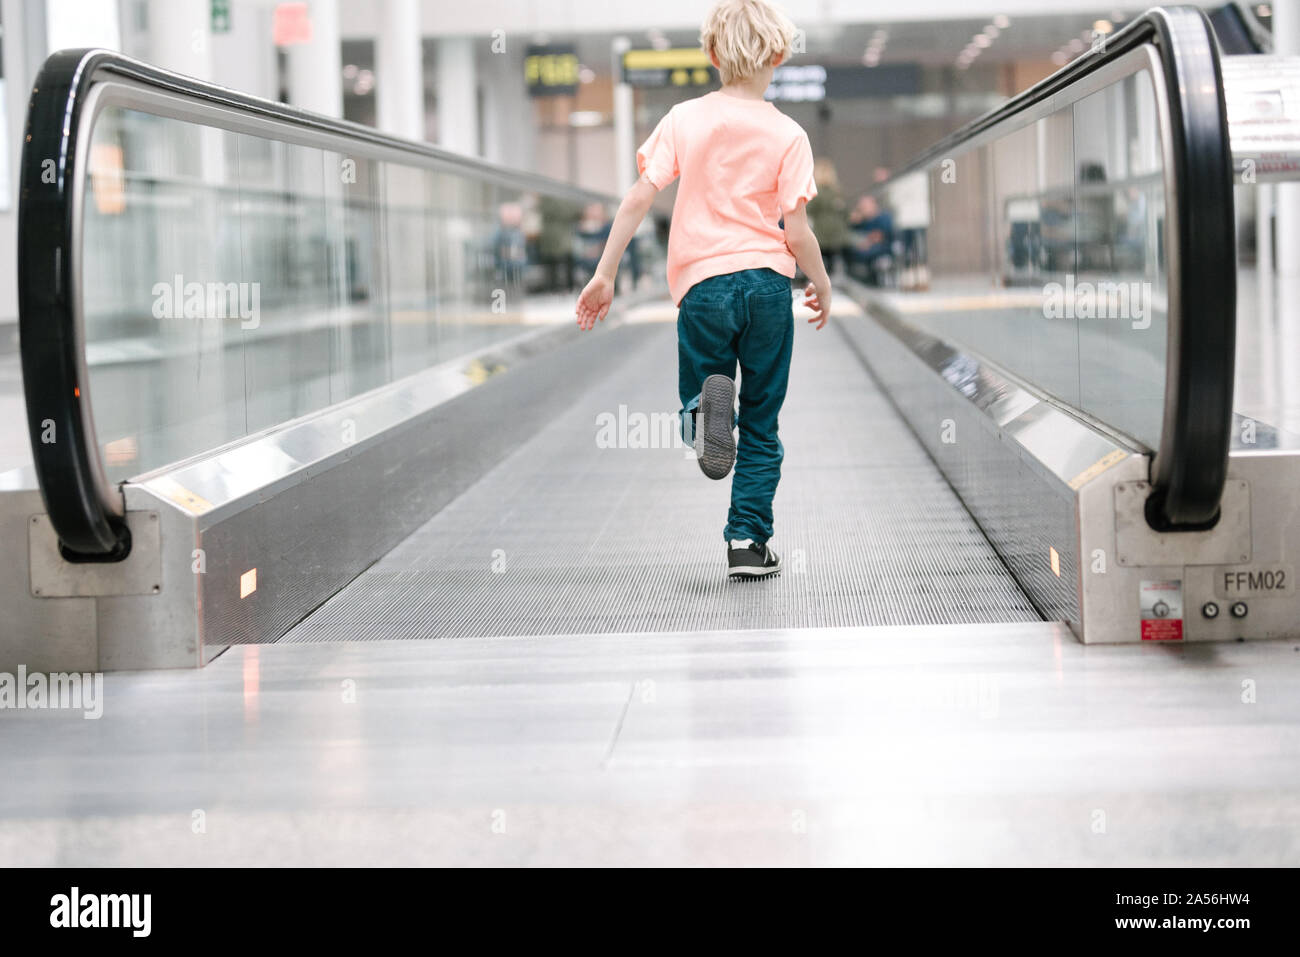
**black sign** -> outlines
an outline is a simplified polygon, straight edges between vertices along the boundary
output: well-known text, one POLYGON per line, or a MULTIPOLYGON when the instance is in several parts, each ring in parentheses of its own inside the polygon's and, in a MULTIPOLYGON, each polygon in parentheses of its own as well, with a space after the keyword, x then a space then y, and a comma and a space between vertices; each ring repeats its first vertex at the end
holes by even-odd
POLYGON ((899 64, 873 67, 857 66, 833 66, 826 69, 826 94, 828 98, 850 98, 914 94, 922 92, 921 67, 915 64, 899 64))
POLYGON ((827 66, 795 63, 775 69, 772 83, 766 92, 767 99, 794 102, 814 102, 827 99, 841 99, 914 94, 921 92, 921 71, 919 66, 910 64, 869 67, 852 65, 827 66))
POLYGON ((528 45, 525 57, 525 81, 530 94, 534 96, 571 96, 576 94, 579 81, 579 60, 574 46, 562 44, 528 45))

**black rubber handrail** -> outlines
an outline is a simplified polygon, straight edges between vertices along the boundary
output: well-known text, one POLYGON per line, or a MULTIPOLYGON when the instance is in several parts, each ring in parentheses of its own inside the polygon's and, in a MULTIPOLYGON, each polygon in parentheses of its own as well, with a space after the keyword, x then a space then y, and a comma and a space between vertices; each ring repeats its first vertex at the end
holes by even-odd
POLYGON ((34 465, 45 507, 66 559, 109 562, 125 557, 130 547, 123 492, 107 479, 93 422, 85 354, 85 337, 76 303, 82 252, 76 245, 77 185, 85 171, 77 167, 83 113, 92 85, 106 79, 125 79, 199 102, 274 121, 291 130, 346 137, 351 141, 408 155, 412 165, 467 173, 512 187, 563 196, 584 202, 617 203, 611 196, 389 135, 359 124, 320 115, 163 70, 111 51, 90 49, 57 51, 46 60, 35 82, 29 102, 20 171, 18 222, 19 334, 25 396, 34 465))
POLYGON ((1232 433, 1236 326, 1236 244, 1231 145, 1218 45, 1208 20, 1199 9, 1181 8, 1151 17, 1156 27, 1172 115, 1174 178, 1177 226, 1179 308, 1168 317, 1163 425, 1151 472, 1153 493, 1148 503, 1147 518, 1155 528, 1203 528, 1217 521, 1226 478, 1232 433))
POLYGON ((92 418, 83 337, 76 308, 74 283, 80 271, 80 250, 75 247, 75 207, 80 109, 89 87, 94 63, 80 51, 53 53, 38 75, 29 104, 21 162, 18 216, 18 257, 19 340, 25 398, 34 465, 45 507, 65 554, 110 559, 123 557, 131 548, 123 495, 107 481, 92 418))
POLYGON ((1152 494, 1148 502, 1148 522, 1160 530, 1202 529, 1216 522, 1227 473, 1232 424, 1236 313, 1236 258, 1231 149, 1218 46, 1210 22, 1200 10, 1189 6, 1151 9, 1108 38, 1099 50, 1092 51, 935 144, 876 189, 880 191, 902 175, 926 169, 957 151, 970 139, 1028 109, 1137 47, 1151 43, 1158 51, 1164 77, 1170 119, 1173 196, 1168 199, 1177 209, 1177 235, 1166 237, 1176 271, 1178 309, 1168 315, 1163 426, 1151 468, 1152 494))

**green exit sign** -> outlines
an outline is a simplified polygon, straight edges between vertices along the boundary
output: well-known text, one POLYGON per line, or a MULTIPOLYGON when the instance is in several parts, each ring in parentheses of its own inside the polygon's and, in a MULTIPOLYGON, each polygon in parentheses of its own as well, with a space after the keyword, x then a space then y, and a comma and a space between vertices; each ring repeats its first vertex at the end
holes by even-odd
POLYGON ((230 0, 211 0, 210 9, 210 26, 212 34, 222 34, 229 33, 231 29, 231 17, 230 0))

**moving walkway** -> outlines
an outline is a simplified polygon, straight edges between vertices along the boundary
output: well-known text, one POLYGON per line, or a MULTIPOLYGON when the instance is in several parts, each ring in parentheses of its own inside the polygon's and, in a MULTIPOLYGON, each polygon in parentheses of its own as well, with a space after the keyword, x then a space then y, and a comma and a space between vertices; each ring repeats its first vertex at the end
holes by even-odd
MULTIPOLYGON (((906 623, 1064 621, 1084 643, 1296 637, 1300 618, 1294 586, 1300 445, 1271 422, 1234 417, 1234 343, 1237 325, 1232 104, 1219 51, 1202 14, 1179 7, 1146 13, 1092 52, 938 144, 881 187, 886 202, 921 204, 909 221, 914 250, 893 290, 851 287, 861 309, 820 334, 801 328, 783 432, 788 461, 775 508, 787 572, 762 589, 729 587, 719 565, 725 485, 703 484, 674 437, 673 318, 651 278, 623 291, 624 315, 584 337, 564 317, 570 299, 528 237, 573 224, 614 199, 188 79, 100 50, 52 56, 33 89, 22 168, 19 318, 33 468, 0 478, 0 534, 18 560, 0 570, 0 602, 8 622, 0 663, 50 671, 202 666, 232 644, 374 638, 616 633, 906 623)), ((641 272, 657 277, 663 252, 650 234, 638 238, 641 272)))

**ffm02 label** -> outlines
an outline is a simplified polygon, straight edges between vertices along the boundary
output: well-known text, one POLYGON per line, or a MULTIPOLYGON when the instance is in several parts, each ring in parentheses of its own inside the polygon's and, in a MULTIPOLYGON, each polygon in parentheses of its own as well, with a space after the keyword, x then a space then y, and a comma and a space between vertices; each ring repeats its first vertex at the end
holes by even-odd
POLYGON ((1295 593, 1295 568, 1289 564, 1276 563, 1249 567, 1231 566, 1221 566, 1215 569, 1215 590, 1219 597, 1228 599, 1252 597, 1289 596, 1295 593))

